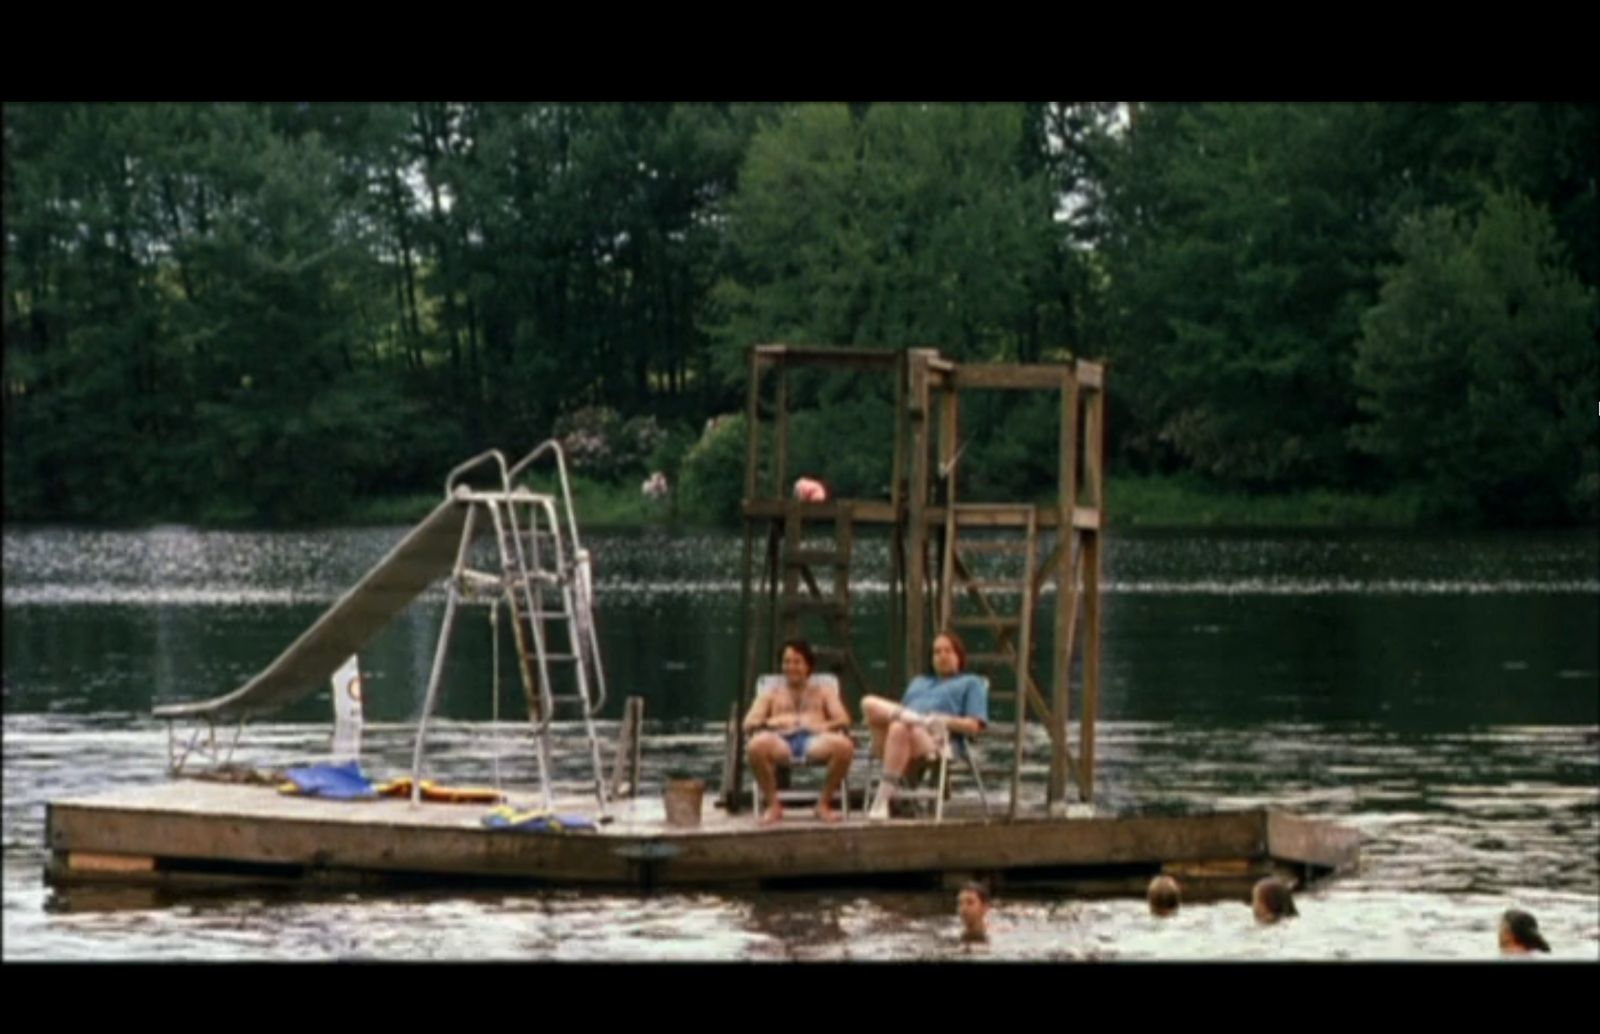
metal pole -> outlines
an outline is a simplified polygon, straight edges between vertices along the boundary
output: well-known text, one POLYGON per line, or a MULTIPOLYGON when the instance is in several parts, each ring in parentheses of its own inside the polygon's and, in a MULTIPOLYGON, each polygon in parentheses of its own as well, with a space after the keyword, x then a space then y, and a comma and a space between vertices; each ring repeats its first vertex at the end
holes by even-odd
POLYGON ((427 722, 434 706, 452 631, 454 615, 459 596, 460 577, 465 564, 472 537, 476 507, 469 509, 463 528, 463 532, 449 586, 446 609, 420 717, 414 747, 412 766, 411 802, 413 806, 420 803, 420 767, 427 722))

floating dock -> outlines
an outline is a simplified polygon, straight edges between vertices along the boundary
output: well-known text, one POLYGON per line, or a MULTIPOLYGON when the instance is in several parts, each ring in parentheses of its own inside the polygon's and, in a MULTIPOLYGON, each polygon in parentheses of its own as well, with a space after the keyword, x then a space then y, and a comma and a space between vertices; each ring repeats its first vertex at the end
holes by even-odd
MULTIPOLYGON (((947 812, 944 821, 909 819, 870 823, 861 818, 826 824, 797 809, 776 826, 760 827, 749 814, 730 816, 709 806, 699 828, 668 827, 658 799, 621 802, 597 832, 533 833, 489 829, 480 825, 486 806, 392 800, 335 801, 284 795, 267 786, 176 780, 83 798, 56 800, 47 807, 48 881, 57 886, 112 884, 183 888, 259 884, 331 886, 396 883, 467 884, 483 881, 590 888, 743 887, 836 882, 945 884, 978 876, 998 884, 1043 883, 1076 894, 1142 895, 1149 877, 1162 871, 1179 876, 1189 900, 1246 895, 1253 880, 1278 872, 1306 882, 1353 869, 1359 861, 1358 835, 1352 830, 1271 810, 1190 816, 994 819, 947 812)), ((586 801, 573 801, 571 811, 582 814, 586 801)))

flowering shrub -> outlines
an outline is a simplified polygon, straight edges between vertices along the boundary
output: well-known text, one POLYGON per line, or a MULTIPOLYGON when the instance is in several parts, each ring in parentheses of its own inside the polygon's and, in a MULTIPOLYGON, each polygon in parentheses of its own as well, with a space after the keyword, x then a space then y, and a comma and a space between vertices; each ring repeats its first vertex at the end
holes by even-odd
POLYGON ((605 406, 590 406, 568 413, 556 421, 555 432, 573 469, 600 480, 616 482, 630 475, 644 472, 653 454, 669 437, 654 416, 635 417, 624 422, 615 410, 605 406))

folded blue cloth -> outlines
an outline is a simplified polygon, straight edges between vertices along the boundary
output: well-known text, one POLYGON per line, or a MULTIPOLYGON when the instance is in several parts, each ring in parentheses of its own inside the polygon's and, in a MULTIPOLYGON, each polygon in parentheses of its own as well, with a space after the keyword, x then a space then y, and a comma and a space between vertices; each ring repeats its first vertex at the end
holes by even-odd
POLYGON ((351 761, 341 764, 326 763, 288 769, 285 774, 298 794, 333 799, 360 799, 375 798, 379 796, 372 784, 362 773, 358 762, 351 761))
POLYGON ((594 821, 581 815, 563 815, 541 810, 519 811, 508 806, 493 808, 481 818, 481 824, 489 829, 533 833, 556 833, 580 831, 596 832, 597 827, 594 821))

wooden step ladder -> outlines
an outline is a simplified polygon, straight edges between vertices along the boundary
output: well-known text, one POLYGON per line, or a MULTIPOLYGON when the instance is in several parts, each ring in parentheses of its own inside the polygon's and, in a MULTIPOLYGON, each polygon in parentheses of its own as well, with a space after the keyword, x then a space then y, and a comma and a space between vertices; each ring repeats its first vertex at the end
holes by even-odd
MULTIPOLYGON (((990 691, 990 701, 1012 701, 1015 713, 1015 752, 1021 758, 1030 700, 1037 714, 1048 719, 1048 710, 1030 675, 1034 616, 1036 604, 1037 514, 1033 505, 956 504, 946 507, 941 576, 939 580, 939 627, 954 629, 965 640, 975 632, 988 636, 990 650, 968 650, 967 665, 985 674, 1004 669, 1014 675, 1013 691, 990 691), (1017 578, 978 577, 971 557, 974 553, 1021 555, 1023 569, 1017 578), (963 539, 962 532, 976 526, 1021 532, 1004 538, 963 539), (958 614, 958 591, 978 609, 958 614), (1014 596, 1014 609, 1001 602, 1014 596)), ((1008 814, 1015 818, 1019 808, 1021 764, 1013 764, 1008 814)))
POLYGON ((834 503, 821 508, 793 502, 787 506, 781 539, 771 543, 781 578, 780 598, 773 610, 773 643, 801 636, 801 619, 808 614, 820 617, 831 636, 830 641, 811 639, 819 669, 840 673, 847 670, 864 693, 876 692, 855 654, 850 619, 850 578, 854 544, 853 514, 849 504, 834 503), (834 518, 834 542, 832 550, 807 544, 803 536, 804 524, 808 516, 816 520, 834 518), (821 567, 833 568, 832 593, 824 593, 813 569, 821 567))

